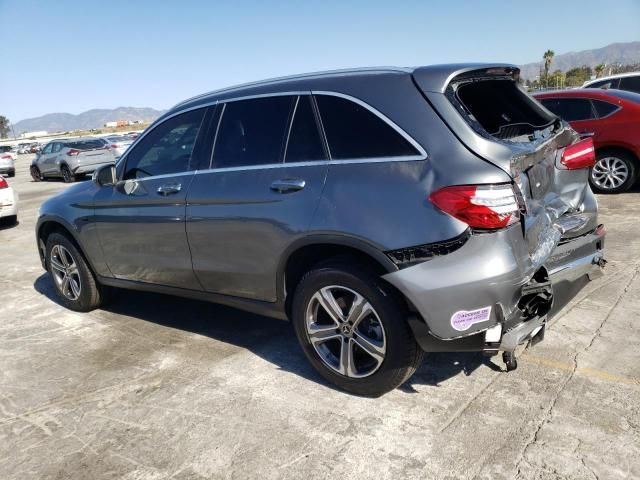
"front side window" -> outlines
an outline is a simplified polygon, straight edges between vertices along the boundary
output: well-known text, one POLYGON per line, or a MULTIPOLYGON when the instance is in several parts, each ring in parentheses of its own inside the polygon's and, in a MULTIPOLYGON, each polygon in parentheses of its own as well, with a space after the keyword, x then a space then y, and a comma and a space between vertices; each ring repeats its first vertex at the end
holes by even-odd
POLYGON ((191 157, 199 130, 205 113, 205 109, 198 109, 175 116, 163 122, 151 130, 127 155, 125 168, 124 179, 132 179, 183 172, 191 169, 191 157))
POLYGON ((52 153, 56 153, 60 151, 62 146, 62 144, 60 143, 54 143, 52 147, 52 153))
POLYGON ((629 77, 625 77, 621 78, 620 83, 620 89, 629 91, 634 92, 640 93, 640 76, 631 76, 629 77))
POLYGON ((381 118, 363 106, 348 99, 330 95, 317 95, 316 98, 331 157, 334 160, 395 157, 414 156, 420 154, 402 135, 381 118))
POLYGON ((46 145, 42 151, 42 153, 47 154, 51 153, 52 152, 52 148, 53 144, 51 143, 50 143, 46 145))
POLYGON ((568 122, 574 121, 589 120, 595 118, 592 106, 590 100, 578 98, 553 98, 549 99, 543 99, 542 102, 545 107, 564 120, 568 122))
POLYGON ((293 96, 274 96, 262 98, 234 101, 225 104, 220 121, 214 147, 213 158, 213 167, 218 168, 252 166, 282 163, 288 126, 293 106, 297 97, 293 96))

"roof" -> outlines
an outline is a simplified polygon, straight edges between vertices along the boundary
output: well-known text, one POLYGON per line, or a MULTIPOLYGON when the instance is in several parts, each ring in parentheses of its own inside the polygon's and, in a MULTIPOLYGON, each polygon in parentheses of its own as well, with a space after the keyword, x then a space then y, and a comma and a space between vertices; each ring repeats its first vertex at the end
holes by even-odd
POLYGON ((634 76, 640 76, 640 71, 636 71, 634 72, 630 72, 617 74, 598 78, 591 80, 589 80, 583 83, 583 87, 590 85, 596 82, 611 80, 612 80, 625 77, 634 76))
POLYGON ((573 89, 555 90, 551 90, 540 92, 535 92, 531 94, 537 98, 566 97, 600 98, 620 97, 616 93, 621 91, 614 89, 603 89, 581 88, 575 88, 573 89))
POLYGON ((449 64, 415 67, 381 67, 349 69, 307 73, 252 82, 212 91, 188 99, 175 105, 164 115, 189 107, 193 107, 221 100, 242 96, 265 94, 281 91, 295 91, 320 90, 332 80, 347 77, 352 81, 360 77, 364 78, 375 76, 400 76, 413 75, 421 89, 428 91, 444 92, 450 81, 456 76, 476 70, 483 70, 495 68, 508 70, 509 74, 518 73, 519 69, 514 65, 501 63, 483 64, 477 63, 462 63, 460 64, 449 64))

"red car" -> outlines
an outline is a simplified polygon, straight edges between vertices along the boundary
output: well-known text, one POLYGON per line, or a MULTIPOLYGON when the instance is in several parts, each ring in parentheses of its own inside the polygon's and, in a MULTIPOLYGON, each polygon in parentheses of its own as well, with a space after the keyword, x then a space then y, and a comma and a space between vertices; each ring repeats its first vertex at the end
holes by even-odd
POLYGON ((533 94, 547 109, 568 122, 583 137, 592 137, 596 150, 597 160, 590 172, 590 182, 594 191, 601 193, 618 193, 628 190, 635 182, 640 166, 640 94, 621 90, 577 89, 533 94))

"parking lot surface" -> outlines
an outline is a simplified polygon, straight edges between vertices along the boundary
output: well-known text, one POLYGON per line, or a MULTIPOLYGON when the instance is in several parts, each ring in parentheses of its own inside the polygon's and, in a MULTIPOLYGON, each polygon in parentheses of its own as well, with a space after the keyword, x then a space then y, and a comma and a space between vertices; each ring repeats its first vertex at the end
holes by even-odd
POLYGON ((69 311, 58 304, 49 278, 40 265, 34 239, 34 225, 40 203, 67 186, 60 181, 32 182, 27 172, 31 155, 21 155, 16 162, 17 175, 10 182, 20 195, 19 225, 0 229, 0 479, 124 478, 128 479, 279 478, 406 479, 444 478, 597 479, 640 478, 640 194, 638 190, 617 196, 600 197, 601 221, 607 225, 606 276, 591 283, 552 321, 544 342, 521 354, 517 371, 505 374, 499 357, 488 359, 476 354, 430 354, 409 383, 377 400, 349 396, 326 385, 307 363, 288 324, 215 305, 154 294, 122 291, 106 309, 84 314, 69 311))

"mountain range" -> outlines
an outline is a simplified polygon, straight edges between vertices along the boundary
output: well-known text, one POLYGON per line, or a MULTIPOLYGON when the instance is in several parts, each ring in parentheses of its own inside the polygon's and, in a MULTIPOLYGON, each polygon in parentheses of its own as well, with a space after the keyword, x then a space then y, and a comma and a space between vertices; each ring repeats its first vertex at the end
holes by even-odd
MULTIPOLYGON (((607 65, 618 64, 627 65, 640 63, 640 41, 633 41, 635 42, 616 43, 600 48, 575 52, 571 52, 555 55, 551 65, 551 71, 559 70, 566 71, 572 68, 583 66, 587 66, 594 67, 599 64, 603 64, 607 65)), ((541 65, 543 65, 542 54, 544 50, 541 50, 541 56, 540 61, 521 65, 521 77, 531 80, 535 78, 539 73, 541 65)))
POLYGON ((139 120, 147 122, 155 119, 163 113, 163 111, 151 108, 120 107, 113 109, 93 109, 76 115, 68 113, 51 113, 38 117, 19 121, 13 125, 16 134, 34 131, 61 132, 75 130, 84 130, 101 127, 107 122, 121 120, 139 120))

